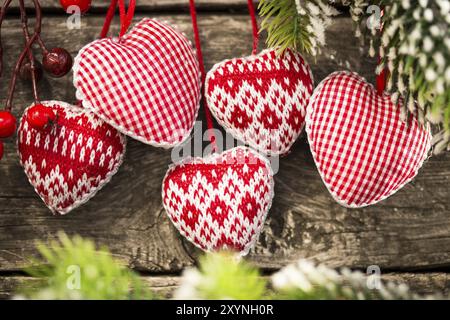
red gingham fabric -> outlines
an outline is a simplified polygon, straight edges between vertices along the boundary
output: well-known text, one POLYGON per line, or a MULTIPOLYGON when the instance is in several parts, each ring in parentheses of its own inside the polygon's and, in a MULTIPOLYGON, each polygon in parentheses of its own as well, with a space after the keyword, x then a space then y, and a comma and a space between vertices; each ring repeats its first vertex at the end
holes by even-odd
POLYGON ((239 251, 241 255, 245 255, 254 245, 258 238, 271 205, 274 192, 273 174, 268 160, 249 148, 243 147, 238 147, 226 151, 221 154, 214 154, 205 158, 189 158, 174 166, 169 169, 163 181, 162 192, 163 204, 170 218, 181 234, 198 247, 206 251, 224 250, 228 249, 239 251))
POLYGON ((325 184, 335 199, 341 204, 348 207, 361 207, 373 204, 386 198, 394 193, 415 177, 426 158, 430 149, 432 136, 428 127, 424 128, 414 119, 406 123, 401 120, 400 108, 394 104, 389 94, 378 95, 374 87, 357 74, 348 72, 336 72, 327 77, 315 90, 307 110, 306 129, 312 153, 317 167, 325 184))
POLYGON ((119 39, 106 38, 94 41, 81 49, 74 62, 74 84, 77 90, 77 98, 83 101, 83 106, 90 109, 100 117, 123 133, 140 141, 155 146, 167 148, 180 144, 191 132, 198 112, 200 96, 200 73, 195 53, 186 37, 168 25, 153 19, 143 19, 128 33, 119 39))
POLYGON ((111 179, 120 167, 125 151, 126 140, 124 136, 103 121, 90 111, 58 101, 43 101, 43 105, 51 107, 57 116, 56 122, 49 128, 42 130, 36 130, 28 124, 26 108, 18 130, 18 149, 20 161, 31 184, 40 197, 53 213, 65 214, 86 202, 111 179))
POLYGON ((208 73, 206 78, 205 91, 208 106, 218 123, 226 129, 233 137, 242 141, 265 154, 282 154, 287 153, 303 129, 307 105, 313 90, 313 80, 311 70, 300 54, 290 50, 285 51, 283 55, 279 55, 275 49, 268 49, 257 55, 241 58, 226 60, 215 65, 208 73))

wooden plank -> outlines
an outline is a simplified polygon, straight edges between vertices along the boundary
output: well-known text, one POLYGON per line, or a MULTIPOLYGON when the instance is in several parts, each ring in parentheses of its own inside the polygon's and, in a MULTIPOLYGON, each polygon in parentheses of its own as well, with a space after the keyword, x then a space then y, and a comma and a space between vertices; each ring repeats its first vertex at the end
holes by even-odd
MULTIPOLYGON (((444 296, 450 295, 450 275, 447 273, 390 273, 382 276, 382 281, 389 281, 398 284, 406 284, 412 292, 422 295, 430 295, 440 293, 444 296)), ((157 297, 164 298, 171 298, 174 291, 180 286, 181 278, 177 276, 143 276, 142 279, 147 286, 157 297)), ((21 276, 14 276, 4 277, 0 276, 0 299, 11 299, 16 296, 18 288, 22 288, 25 286, 32 289, 37 287, 41 280, 29 277, 21 276)))
MULTIPOLYGON (((276 177, 276 197, 264 230, 256 248, 248 258, 263 269, 276 269, 300 257, 326 262, 331 266, 347 266, 365 269, 368 265, 379 265, 383 270, 428 269, 450 266, 450 152, 429 160, 415 181, 381 204, 362 209, 346 209, 334 202, 321 181, 304 138, 295 145, 290 155, 282 159, 280 172, 276 177)), ((53 238, 59 230, 91 238, 100 244, 109 246, 114 254, 135 269, 153 272, 177 272, 193 262, 199 251, 184 240, 172 226, 161 205, 160 184, 170 162, 170 152, 143 145, 130 139, 125 163, 112 181, 87 204, 66 216, 56 217, 51 215, 29 185, 19 165, 13 141, 7 141, 5 157, 0 163, 0 270, 17 270, 27 264, 27 257, 33 254, 35 241, 53 238)), ((247 15, 220 15, 204 14, 199 20, 207 68, 222 59, 250 54, 251 49, 251 29, 247 15)), ((316 83, 333 71, 341 69, 347 65, 373 81, 374 60, 361 53, 358 42, 352 36, 352 22, 347 18, 338 18, 328 34, 328 47, 312 66, 316 83)), ((65 17, 55 17, 44 21, 43 35, 49 46, 64 46, 74 53, 98 34, 102 21, 100 17, 89 16, 82 18, 82 30, 66 30, 65 17)), ((70 75, 62 79, 46 79, 40 83, 42 99, 57 99, 74 102, 74 92, 70 75)), ((17 21, 7 20, 4 25, 3 34, 7 67, 5 75, 9 75, 18 52, 20 27, 17 21)), ((189 15, 157 15, 157 17, 174 23, 192 37, 189 15)), ((31 102, 30 86, 21 84, 16 97, 16 114, 31 102)), ((4 98, 6 89, 5 76, 0 89, 0 95, 4 98)))
MULTIPOLYGON (((185 11, 189 10, 189 1, 183 0, 138 0, 136 3, 136 12, 149 11, 185 11)), ((195 3, 198 10, 209 10, 207 11, 216 10, 241 10, 247 8, 247 0, 196 0, 195 3)), ((63 14, 64 12, 60 4, 59 0, 40 0, 41 7, 45 11, 55 12, 63 14)), ((88 15, 94 13, 105 12, 109 5, 110 1, 100 0, 102 1, 92 1, 91 9, 89 10, 88 15)), ((11 4, 10 8, 17 9, 19 6, 17 0, 11 4)), ((26 1, 27 8, 32 9, 34 7, 31 1, 26 1)))

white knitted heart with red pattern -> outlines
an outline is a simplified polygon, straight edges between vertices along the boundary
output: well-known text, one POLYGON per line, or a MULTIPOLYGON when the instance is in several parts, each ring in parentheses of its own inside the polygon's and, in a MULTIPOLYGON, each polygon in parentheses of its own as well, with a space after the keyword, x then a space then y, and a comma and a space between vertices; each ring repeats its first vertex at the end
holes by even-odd
POLYGON ((53 213, 65 214, 86 202, 96 194, 112 177, 119 169, 125 152, 126 140, 124 136, 92 113, 82 108, 58 101, 45 101, 40 103, 51 108, 57 116, 56 122, 49 128, 41 130, 36 130, 29 125, 27 118, 27 109, 22 117, 18 131, 18 149, 20 161, 31 184, 40 197, 53 213))
POLYGON ((106 38, 94 41, 81 49, 74 62, 74 84, 77 90, 77 98, 83 101, 83 106, 91 110, 121 132, 142 142, 155 146, 167 148, 177 145, 187 138, 191 131, 198 113, 200 98, 200 73, 196 57, 187 38, 170 26, 153 19, 143 19, 129 32, 119 39, 106 38))
POLYGON ((309 67, 300 54, 288 49, 280 56, 275 49, 268 49, 257 55, 224 61, 215 65, 207 74, 205 92, 208 106, 218 123, 222 126, 233 136, 258 150, 267 154, 284 154, 289 150, 302 131, 308 102, 313 90, 313 77, 309 67))
POLYGON ((419 125, 416 119, 411 119, 408 124, 401 120, 401 109, 392 102, 392 97, 387 94, 378 95, 374 87, 357 74, 348 72, 336 72, 327 77, 315 90, 307 110, 306 129, 312 153, 318 169, 326 186, 335 199, 341 204, 348 207, 361 207, 373 204, 390 196, 415 177, 427 156, 431 146, 431 137, 430 128, 419 125))
POLYGON ((238 147, 219 154, 214 154, 204 158, 189 158, 174 166, 169 169, 163 181, 162 192, 163 204, 170 218, 181 234, 198 247, 206 251, 229 249, 239 251, 243 256, 253 247, 258 238, 271 205, 274 192, 273 174, 268 160, 246 147, 238 147))

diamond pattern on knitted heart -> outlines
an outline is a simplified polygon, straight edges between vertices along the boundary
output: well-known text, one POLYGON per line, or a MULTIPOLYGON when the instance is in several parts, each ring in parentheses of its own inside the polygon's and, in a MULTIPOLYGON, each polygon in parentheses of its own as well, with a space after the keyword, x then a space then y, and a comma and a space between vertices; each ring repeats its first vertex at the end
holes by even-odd
POLYGON ((27 109, 22 117, 18 131, 18 149, 20 162, 32 186, 53 213, 65 214, 86 202, 96 194, 112 177, 119 169, 125 152, 126 140, 124 136, 89 111, 82 108, 58 101, 45 101, 41 104, 52 108, 57 116, 56 122, 49 128, 39 131, 31 127, 26 119, 27 109))
POLYGON ((176 165, 170 167, 163 181, 162 192, 163 204, 170 218, 181 234, 198 247, 206 251, 229 249, 239 251, 243 256, 253 247, 258 238, 271 205, 274 192, 273 174, 268 160, 246 147, 238 147, 219 154, 214 154, 204 158, 189 158, 176 165))
POLYGON ((282 154, 287 153, 302 131, 308 102, 313 90, 313 78, 309 66, 299 54, 287 49, 283 55, 279 56, 275 49, 268 49, 257 55, 224 61, 215 65, 207 74, 205 92, 208 106, 218 123, 222 126, 234 137, 266 154, 282 154))
POLYGON ((431 147, 431 138, 430 128, 421 126, 414 118, 407 123, 402 121, 400 108, 392 102, 392 98, 388 94, 378 95, 374 87, 357 74, 348 72, 336 72, 327 77, 315 90, 307 109, 306 130, 314 160, 323 180, 333 197, 342 205, 349 207, 362 207, 376 203, 392 195, 415 177, 426 158, 431 147))
POLYGON ((142 142, 155 146, 167 148, 180 144, 191 132, 198 112, 200 97, 200 73, 195 53, 186 37, 167 24, 151 19, 143 19, 130 32, 119 39, 106 38, 94 41, 80 50, 74 62, 74 84, 77 90, 77 98, 83 101, 83 106, 91 110, 108 123, 123 133, 142 142))

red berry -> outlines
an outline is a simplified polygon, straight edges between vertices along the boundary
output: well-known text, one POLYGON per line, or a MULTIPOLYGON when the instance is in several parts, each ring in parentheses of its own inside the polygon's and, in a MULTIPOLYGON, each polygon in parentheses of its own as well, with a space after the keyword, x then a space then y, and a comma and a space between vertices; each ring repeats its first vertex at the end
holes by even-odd
POLYGON ((88 11, 91 5, 92 0, 60 0, 60 4, 67 13, 67 9, 71 6, 78 6, 80 9, 81 13, 84 13, 88 11))
POLYGON ((72 58, 69 52, 62 48, 55 48, 45 53, 44 52, 43 60, 42 64, 44 69, 54 77, 61 77, 67 74, 70 70, 72 66, 72 58))
POLYGON ((8 111, 3 111, 5 110, 1 111, 0 112, 0 138, 7 138, 13 135, 16 129, 16 118, 8 111))
MULTIPOLYGON (((28 61, 21 65, 19 73, 21 79, 25 81, 30 81, 32 80, 31 73, 31 63, 28 61)), ((35 63, 35 71, 34 71, 37 82, 38 81, 42 78, 43 70, 42 72, 42 67, 41 63, 36 60, 35 59, 34 65, 35 63)))
POLYGON ((52 124, 56 119, 56 115, 52 109, 41 104, 37 104, 28 109, 26 117, 27 117, 27 120, 31 127, 37 130, 41 130, 46 128, 52 124))
POLYGON ((0 160, 2 159, 4 151, 4 146, 2 141, 0 141, 0 160))

